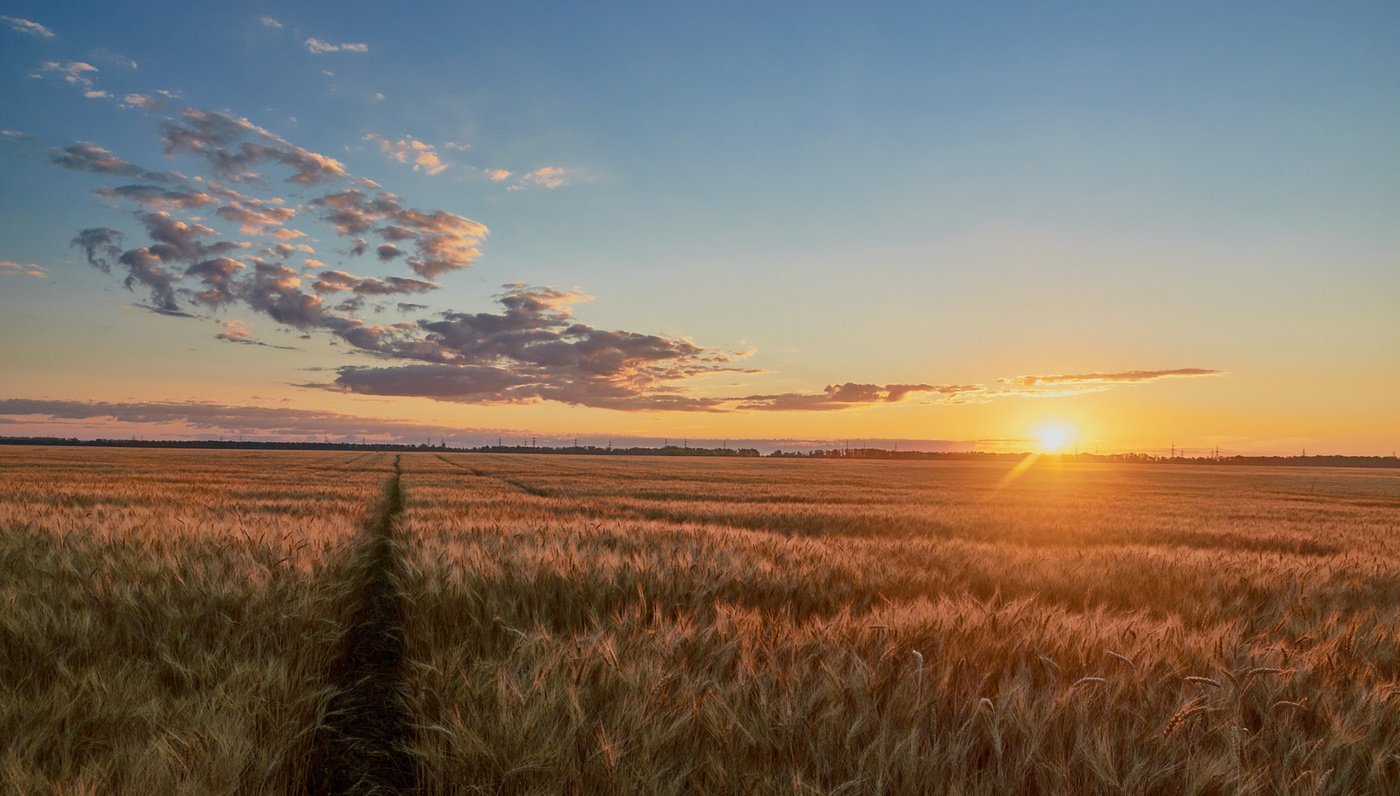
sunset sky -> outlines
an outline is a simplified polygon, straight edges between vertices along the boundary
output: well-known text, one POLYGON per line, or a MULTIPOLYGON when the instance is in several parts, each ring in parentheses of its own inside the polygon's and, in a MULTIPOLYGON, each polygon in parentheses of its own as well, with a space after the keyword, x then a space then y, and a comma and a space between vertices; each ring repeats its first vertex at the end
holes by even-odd
POLYGON ((0 3, 0 435, 398 439, 493 443, 497 435, 584 440, 924 440, 927 447, 1028 449, 1047 427, 1062 428, 1080 449, 1391 454, 1400 439, 1400 3, 818 3, 386 4, 141 3, 0 3))

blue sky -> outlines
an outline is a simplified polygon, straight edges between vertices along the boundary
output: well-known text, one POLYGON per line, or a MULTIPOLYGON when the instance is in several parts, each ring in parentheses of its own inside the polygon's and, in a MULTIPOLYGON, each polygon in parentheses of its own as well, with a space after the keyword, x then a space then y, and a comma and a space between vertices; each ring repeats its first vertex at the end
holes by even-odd
MULTIPOLYGON (((1301 443, 1388 450, 1400 431, 1380 397, 1397 386, 1397 212, 1400 208, 1400 8, 1392 4, 771 4, 439 5, 398 9, 356 4, 0 4, 0 15, 43 25, 53 37, 0 26, 0 127, 30 138, 1 142, 0 260, 43 267, 47 280, 4 274, 0 353, 17 376, 12 397, 72 400, 278 400, 293 406, 484 428, 690 433, 967 438, 1022 436, 1041 418, 1078 417, 1084 436, 1142 448, 1174 434, 1280 450, 1301 443), (189 320, 135 312, 118 279, 89 268, 68 244, 79 229, 110 225, 138 244, 131 208, 92 196, 104 179, 54 166, 49 150, 86 140, 147 169, 198 173, 188 154, 162 154, 161 120, 187 106, 245 119, 299 148, 339 160, 351 176, 372 179, 413 206, 459 214, 491 228, 474 263, 436 278, 426 311, 492 312, 506 282, 588 293, 573 315, 603 330, 634 330, 733 354, 732 371, 670 379, 643 387, 711 398, 813 395, 829 413, 744 410, 634 413, 589 402, 394 393, 394 400, 303 387, 309 369, 370 365, 330 346, 320 326, 310 340, 237 303, 189 320), (891 385, 991 386, 1025 375, 1111 375, 1182 370, 1227 371, 1207 378, 1097 379, 1051 395, 985 390, 969 402, 883 389, 891 385), (427 144, 446 168, 435 174, 392 160, 379 141, 427 144), (299 351, 225 345, 213 337, 228 320, 241 320, 262 340, 299 351), (97 67, 79 75, 112 97, 88 99, 56 69, 32 79, 46 61, 97 67), (172 91, 158 112, 122 106, 122 96, 172 91), (883 388, 827 402, 825 387, 850 383, 883 388), (312 53, 306 40, 364 47, 312 53), (158 350, 161 368, 126 363, 137 358, 158 350), (537 168, 558 173, 521 183, 537 168)), ((338 240, 303 213, 324 267, 366 276, 410 275, 402 266, 336 255, 338 240)), ((268 179, 267 189, 294 204, 325 192, 268 179)))

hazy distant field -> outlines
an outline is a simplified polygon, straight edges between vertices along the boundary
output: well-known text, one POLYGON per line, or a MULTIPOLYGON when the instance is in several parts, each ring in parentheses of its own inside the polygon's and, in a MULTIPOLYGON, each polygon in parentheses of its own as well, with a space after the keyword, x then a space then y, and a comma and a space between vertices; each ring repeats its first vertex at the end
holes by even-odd
POLYGON ((162 793, 327 791, 331 769, 430 793, 886 793, 1400 793, 1400 474, 1394 471, 1064 464, 1045 456, 1014 476, 990 464, 404 454, 396 492, 393 455, 0 448, 0 779, 14 792, 162 793), (380 722, 359 737, 365 703, 345 699, 358 641, 387 629, 388 645, 373 645, 376 699, 397 697, 407 727, 380 722), (383 596, 394 602, 366 620, 357 609, 383 596), (383 779, 406 764, 408 779, 383 779))

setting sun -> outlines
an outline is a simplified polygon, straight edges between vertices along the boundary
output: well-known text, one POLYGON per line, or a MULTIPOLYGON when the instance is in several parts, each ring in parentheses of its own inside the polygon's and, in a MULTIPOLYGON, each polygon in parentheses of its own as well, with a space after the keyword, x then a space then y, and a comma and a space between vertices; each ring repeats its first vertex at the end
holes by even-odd
POLYGON ((1072 433, 1070 429, 1061 425, 1048 425, 1038 428, 1036 435, 1038 453, 1056 453, 1064 451, 1072 441, 1072 433))

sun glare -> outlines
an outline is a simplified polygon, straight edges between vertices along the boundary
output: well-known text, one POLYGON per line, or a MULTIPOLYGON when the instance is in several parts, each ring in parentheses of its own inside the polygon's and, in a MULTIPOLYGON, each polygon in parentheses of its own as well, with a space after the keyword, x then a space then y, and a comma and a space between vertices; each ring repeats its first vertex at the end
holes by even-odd
POLYGON ((1070 429, 1061 425, 1046 425, 1037 430, 1037 451, 1041 453, 1058 453, 1064 451, 1072 441, 1072 435, 1070 429))

